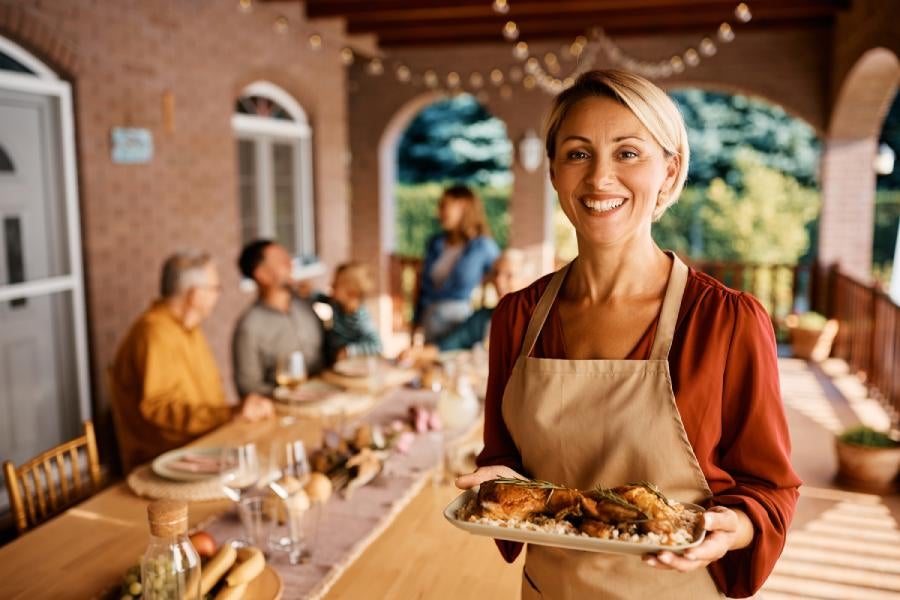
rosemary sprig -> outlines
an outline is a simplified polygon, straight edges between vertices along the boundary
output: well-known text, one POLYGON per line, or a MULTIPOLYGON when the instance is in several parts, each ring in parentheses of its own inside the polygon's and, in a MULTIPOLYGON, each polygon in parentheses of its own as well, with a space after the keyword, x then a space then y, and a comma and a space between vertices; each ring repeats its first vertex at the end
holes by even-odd
POLYGON ((499 477, 493 480, 495 483, 523 487, 554 490, 559 489, 565 489, 564 486, 541 480, 528 480, 515 478, 499 477))
POLYGON ((646 520, 650 517, 637 506, 629 502, 611 489, 604 488, 599 484, 595 489, 595 490, 601 499, 612 503, 627 509, 635 511, 640 515, 640 519, 646 520))

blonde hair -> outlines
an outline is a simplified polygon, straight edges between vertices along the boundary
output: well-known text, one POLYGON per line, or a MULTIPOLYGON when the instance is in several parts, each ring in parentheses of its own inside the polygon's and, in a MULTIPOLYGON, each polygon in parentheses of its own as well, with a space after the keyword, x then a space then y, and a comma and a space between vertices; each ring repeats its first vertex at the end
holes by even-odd
POLYGON ((336 283, 339 280, 344 283, 355 293, 361 298, 366 298, 374 291, 374 282, 368 267, 364 264, 359 262, 348 262, 340 265, 336 268, 334 278, 336 283))
POLYGON ((659 197, 653 216, 654 221, 659 219, 669 206, 675 203, 683 189, 688 173, 690 151, 683 117, 674 102, 665 92, 648 80, 628 72, 612 69, 588 71, 582 74, 571 87, 563 91, 555 98, 545 126, 545 135, 547 156, 552 161, 555 157, 557 135, 568 113, 576 104, 587 98, 602 97, 611 98, 629 109, 646 128, 663 150, 667 158, 677 156, 679 160, 676 178, 670 189, 659 197))

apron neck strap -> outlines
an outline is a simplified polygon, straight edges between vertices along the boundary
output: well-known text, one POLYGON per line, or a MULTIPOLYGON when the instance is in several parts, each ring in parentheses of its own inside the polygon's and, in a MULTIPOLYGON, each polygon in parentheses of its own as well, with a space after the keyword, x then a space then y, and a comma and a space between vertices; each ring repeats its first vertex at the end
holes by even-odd
MULTIPOLYGON (((680 307, 688 276, 688 267, 672 252, 673 263, 664 299, 661 308, 653 344, 649 359, 667 359, 673 339, 680 307)), ((519 355, 526 357, 530 355, 566 276, 572 264, 571 262, 554 274, 539 301, 531 317, 521 350, 519 355)))
POLYGON ((688 268, 673 251, 671 254, 673 261, 666 292, 660 311, 657 327, 650 355, 650 360, 663 360, 667 359, 673 339, 682 300, 688 277, 688 268))
POLYGON ((572 264, 571 262, 554 274, 539 301, 531 317, 520 354, 521 356, 526 357, 530 355, 551 308, 558 294, 558 292, 572 264))

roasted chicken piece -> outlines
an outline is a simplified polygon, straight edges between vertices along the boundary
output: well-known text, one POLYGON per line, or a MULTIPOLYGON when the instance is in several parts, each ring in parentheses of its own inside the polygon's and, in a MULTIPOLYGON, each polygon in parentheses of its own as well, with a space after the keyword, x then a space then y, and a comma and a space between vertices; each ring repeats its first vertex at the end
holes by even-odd
POLYGON ((613 491, 624 499, 638 508, 650 519, 654 520, 665 519, 672 519, 675 513, 673 509, 661 496, 660 492, 648 484, 639 484, 616 487, 613 491))
POLYGON ((536 514, 541 514, 545 511, 550 489, 539 487, 531 487, 492 480, 481 484, 478 494, 479 516, 503 520, 508 519, 526 519, 536 514))
POLYGON ((578 490, 566 488, 555 488, 550 491, 546 504, 545 513, 559 520, 569 517, 580 517, 582 514, 582 493, 578 490))
POLYGON ((603 539, 610 539, 615 528, 613 525, 592 519, 583 519, 578 530, 592 537, 603 539))
POLYGON ((582 512, 585 517, 599 521, 610 523, 626 522, 646 519, 646 517, 641 510, 623 499, 618 502, 612 499, 617 495, 596 489, 583 493, 582 498, 582 512))

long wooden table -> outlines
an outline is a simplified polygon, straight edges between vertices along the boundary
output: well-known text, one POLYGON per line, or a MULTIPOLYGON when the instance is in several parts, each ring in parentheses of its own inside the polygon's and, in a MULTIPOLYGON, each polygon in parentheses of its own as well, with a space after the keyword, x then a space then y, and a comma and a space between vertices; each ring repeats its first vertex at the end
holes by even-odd
MULTIPOLYGON (((327 595, 326 599, 442 599, 495 597, 510 598, 518 595, 522 558, 513 567, 503 561, 491 540, 472 536, 454 528, 444 520, 440 510, 458 493, 450 485, 425 487, 384 532, 349 568, 327 595)), ((97 597, 120 581, 125 570, 136 562, 148 543, 146 508, 148 501, 133 494, 124 481, 106 489, 0 549, 0 597, 7 599, 83 599, 97 597)), ((194 445, 205 446, 267 440, 278 425, 273 420, 256 424, 234 421, 198 440, 194 445)), ((229 508, 228 501, 191 503, 189 515, 191 526, 229 508)), ((313 420, 300 420, 294 425, 297 435, 311 444, 318 444, 323 423, 313 420)))

